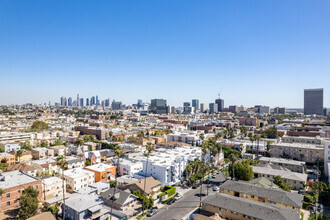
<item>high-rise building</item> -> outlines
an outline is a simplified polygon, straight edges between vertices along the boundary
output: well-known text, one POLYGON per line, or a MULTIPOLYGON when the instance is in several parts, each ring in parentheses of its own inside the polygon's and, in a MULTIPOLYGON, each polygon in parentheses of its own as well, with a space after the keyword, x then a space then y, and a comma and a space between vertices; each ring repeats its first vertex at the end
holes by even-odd
POLYGON ((68 99, 68 106, 72 106, 72 98, 70 96, 68 99))
POLYGON ((86 98, 86 106, 89 106, 89 98, 86 98))
POLYGON ((192 102, 192 107, 196 108, 195 109, 195 111, 199 110, 199 100, 197 99, 193 99, 192 102))
POLYGON ((157 114, 166 114, 167 112, 167 106, 166 102, 168 102, 164 99, 152 99, 151 102, 150 111, 157 114))
POLYGON ((96 104, 94 95, 92 98, 91 96, 90 106, 91 104, 91 106, 96 104))
POLYGON ((209 103, 209 113, 214 113, 218 112, 218 104, 216 103, 209 103))
POLYGON ((234 105, 233 106, 229 106, 229 112, 231 112, 235 114, 238 113, 238 106, 234 105))
POLYGON ((80 98, 80 101, 79 106, 84 106, 84 99, 82 98, 80 98))
POLYGON ((100 105, 100 101, 99 100, 98 95, 96 95, 96 104, 97 106, 100 105))
POLYGON ((67 106, 67 102, 66 97, 61 97, 61 106, 67 106))
POLYGON ((270 107, 268 106, 255 105, 255 113, 262 114, 270 114, 270 107))
POLYGON ((285 114, 286 111, 284 107, 275 107, 274 110, 274 114, 285 114))
POLYGON ((328 110, 329 109, 325 108, 323 110, 323 116, 327 116, 328 114, 328 110))
POLYGON ((323 115, 323 88, 318 88, 320 89, 305 89, 304 92, 304 114, 307 115, 312 115, 314 114, 319 115, 323 115))
POLYGON ((79 106, 80 102, 79 94, 77 94, 77 102, 76 100, 77 106, 79 106))
POLYGON ((219 98, 215 100, 215 102, 217 105, 217 107, 218 111, 216 112, 223 112, 224 110, 224 100, 219 98))
POLYGON ((205 112, 207 111, 207 104, 203 103, 201 103, 200 106, 200 112, 204 113, 205 112))
POLYGON ((190 113, 189 109, 190 105, 190 102, 184 102, 183 105, 183 113, 190 113))
POLYGON ((72 106, 77 106, 77 101, 75 99, 72 104, 72 106))
POLYGON ((105 100, 105 107, 109 107, 110 105, 110 98, 109 98, 105 100))
POLYGON ((112 109, 115 110, 120 110, 122 107, 122 102, 116 102, 114 99, 111 105, 112 109))

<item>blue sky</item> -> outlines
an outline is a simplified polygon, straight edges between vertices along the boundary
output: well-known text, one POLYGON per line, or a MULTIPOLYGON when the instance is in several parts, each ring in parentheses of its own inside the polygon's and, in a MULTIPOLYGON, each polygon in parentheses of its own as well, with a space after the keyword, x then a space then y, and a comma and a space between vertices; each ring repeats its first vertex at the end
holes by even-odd
POLYGON ((60 96, 75 97, 78 92, 82 98, 98 94, 101 100, 107 98, 120 100, 127 104, 135 103, 138 98, 149 102, 151 98, 164 98, 168 100, 168 104, 181 106, 183 102, 196 98, 205 103, 213 102, 220 90, 226 106, 234 104, 250 106, 261 104, 272 106, 303 107, 303 88, 324 88, 324 104, 330 108, 330 1, 326 0, 315 1, 305 0, 243 0, 239 1, 209 0, 119 0, 88 0, 39 0, 1 0, 0 5, 0 104, 20 104, 28 102, 39 103, 60 101, 60 96))

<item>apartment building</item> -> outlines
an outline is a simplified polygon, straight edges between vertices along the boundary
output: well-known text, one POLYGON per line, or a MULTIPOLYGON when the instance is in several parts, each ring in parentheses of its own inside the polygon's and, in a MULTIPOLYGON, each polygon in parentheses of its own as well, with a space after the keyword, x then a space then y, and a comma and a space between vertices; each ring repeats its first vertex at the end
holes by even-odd
POLYGON ((7 153, 3 152, 5 153, 0 153, 0 159, 1 163, 6 163, 10 165, 15 165, 16 163, 15 155, 13 154, 7 153))
POLYGON ((273 143, 275 144, 271 144, 269 153, 271 157, 282 157, 292 159, 299 160, 310 163, 314 163, 319 159, 323 159, 324 157, 324 145, 307 144, 299 143, 273 143))
POLYGON ((121 159, 119 160, 119 164, 118 171, 120 176, 125 175, 127 175, 134 176, 132 175, 139 172, 142 171, 142 162, 134 162, 130 160, 125 159, 121 159))
POLYGON ((42 192, 43 200, 47 200, 55 197, 62 196, 63 194, 63 189, 65 194, 66 192, 66 184, 64 180, 64 189, 63 186, 63 181, 61 178, 55 177, 48 177, 50 178, 43 179, 42 182, 42 192))
POLYGON ((241 126, 243 125, 248 126, 252 126, 254 127, 259 126, 259 119, 257 118, 250 118, 245 117, 237 119, 239 120, 239 125, 241 126))
POLYGON ((37 169, 38 175, 52 175, 57 173, 60 171, 60 167, 61 166, 57 165, 57 160, 51 158, 40 160, 35 160, 31 161, 31 165, 37 169))
POLYGON ((8 132, 3 132, 5 133, 0 133, 0 143, 4 144, 18 142, 24 142, 29 141, 27 142, 33 141, 33 134, 31 133, 26 133, 8 132))
MULTIPOLYGON (((184 180, 183 172, 187 164, 196 158, 202 158, 202 152, 200 147, 184 146, 182 147, 169 150, 165 149, 158 149, 153 155, 149 156, 148 163, 148 168, 146 165, 147 161, 145 157, 142 161, 143 171, 141 174, 144 175, 146 171, 146 176, 152 176, 158 180, 164 185, 172 185, 177 184, 184 180)), ((210 154, 205 155, 205 160, 208 161, 210 160, 210 154)))
POLYGON ((6 144, 4 145, 5 149, 5 152, 16 152, 22 148, 20 147, 19 143, 8 143, 10 144, 6 144))
POLYGON ((97 164, 101 163, 101 155, 99 151, 87 151, 89 152, 84 152, 84 157, 83 157, 85 161, 88 160, 90 161, 91 165, 97 164))
POLYGON ((65 160, 66 160, 68 165, 68 169, 80 168, 84 168, 85 164, 83 160, 78 158, 72 157, 66 157, 65 160))
POLYGON ((220 192, 229 195, 237 197, 244 198, 248 200, 264 203, 269 203, 285 207, 292 209, 300 210, 302 207, 303 195, 297 193, 289 192, 279 189, 269 189, 251 184, 243 182, 233 181, 229 180, 231 181, 227 181, 220 186, 220 192))
POLYGON ((75 168, 73 169, 72 169, 64 171, 64 176, 66 183, 70 189, 70 191, 76 191, 80 189, 86 188, 89 185, 95 182, 94 172, 85 169, 79 168, 75 168))
POLYGON ((45 159, 49 157, 54 157, 54 150, 49 148, 41 147, 37 147, 39 148, 35 148, 31 149, 32 157, 32 158, 36 160, 40 160, 45 159))
POLYGON ((298 136, 291 136, 285 135, 281 137, 281 141, 284 143, 299 143, 308 144, 323 145, 324 143, 324 139, 323 139, 318 136, 314 137, 298 136))
POLYGON ((330 139, 326 139, 325 141, 324 148, 324 172, 325 174, 328 178, 328 183, 330 183, 330 139))
POLYGON ((221 193, 217 193, 212 195, 211 195, 202 200, 202 212, 206 214, 217 214, 223 219, 241 220, 244 219, 267 219, 290 220, 300 220, 300 211, 281 206, 276 205, 271 203, 263 203, 225 194, 221 193))
POLYGON ((25 163, 16 163, 18 164, 7 166, 9 167, 5 167, 4 170, 6 172, 18 170, 27 174, 34 177, 37 177, 37 170, 36 168, 25 163))
POLYGON ((264 165, 252 166, 254 174, 258 177, 264 177, 270 180, 270 181, 274 181, 274 177, 277 176, 281 176, 285 184, 290 185, 292 185, 293 189, 296 190, 304 190, 307 183, 307 174, 300 173, 289 171, 291 170, 282 167, 272 166, 268 164, 269 165, 264 165))
POLYGON ((301 161, 292 160, 283 158, 266 157, 262 157, 258 159, 260 161, 257 163, 264 165, 270 164, 274 165, 281 166, 292 171, 292 172, 305 173, 306 169, 306 163, 301 161))
POLYGON ((92 135, 96 136, 98 140, 106 140, 104 139, 108 138, 108 134, 105 129, 100 127, 86 126, 77 126, 76 129, 76 131, 80 131, 80 134, 83 135, 92 135))
POLYGON ((95 182, 106 181, 108 182, 109 181, 115 177, 116 169, 116 167, 111 165, 100 163, 101 164, 97 164, 85 167, 85 169, 90 171, 94 172, 95 182))
POLYGON ((184 132, 177 132, 172 134, 168 134, 167 137, 167 142, 181 142, 191 144, 191 145, 195 145, 199 143, 200 141, 200 132, 194 131, 188 131, 184 132))
POLYGON ((42 189, 41 180, 24 173, 24 172, 17 170, 16 171, 12 171, 3 173, 0 173, 0 188, 4 190, 5 190, 5 192, 1 197, 1 211, 3 212, 12 209, 18 208, 19 206, 19 199, 23 192, 27 187, 31 186, 38 190, 39 191, 38 200, 42 202, 42 189))

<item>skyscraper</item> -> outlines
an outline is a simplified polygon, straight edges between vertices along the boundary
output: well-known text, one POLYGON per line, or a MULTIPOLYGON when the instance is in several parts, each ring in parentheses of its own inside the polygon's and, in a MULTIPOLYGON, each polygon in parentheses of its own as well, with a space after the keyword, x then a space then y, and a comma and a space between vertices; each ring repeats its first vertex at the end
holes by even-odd
POLYGON ((312 115, 314 114, 319 115, 323 115, 323 88, 320 88, 316 89, 305 89, 304 92, 304 114, 307 115, 312 115))
POLYGON ((157 114, 166 114, 167 112, 167 106, 166 102, 168 102, 164 99, 152 99, 151 102, 150 111, 157 114))
POLYGON ((78 107, 80 103, 80 101, 79 94, 77 94, 77 98, 76 103, 78 107))
POLYGON ((66 97, 61 97, 61 106, 67 106, 67 102, 66 97))
POLYGON ((86 98, 86 106, 89 106, 89 98, 86 98))
POLYGON ((68 99, 68 106, 72 106, 72 98, 70 96, 68 99))
POLYGON ((209 113, 214 113, 218 112, 218 104, 216 103, 209 103, 209 113))
POLYGON ((80 101, 79 106, 84 106, 84 99, 82 98, 80 98, 80 101))
POLYGON ((111 105, 111 108, 114 110, 118 110, 122 108, 122 102, 118 102, 117 100, 117 103, 114 99, 111 105))
POLYGON ((90 104, 91 106, 96 104, 95 101, 95 97, 93 97, 95 96, 91 97, 90 104))
POLYGON ((98 95, 96 95, 96 105, 100 105, 99 98, 98 100, 98 95))
POLYGON ((217 105, 218 112, 222 112, 224 109, 224 100, 219 98, 215 100, 215 102, 217 105))
POLYGON ((199 110, 199 100, 197 99, 193 99, 192 102, 192 107, 196 108, 194 109, 196 110, 194 111, 199 110))
POLYGON ((207 105, 208 104, 202 103, 200 105, 200 112, 203 113, 207 111, 207 105))

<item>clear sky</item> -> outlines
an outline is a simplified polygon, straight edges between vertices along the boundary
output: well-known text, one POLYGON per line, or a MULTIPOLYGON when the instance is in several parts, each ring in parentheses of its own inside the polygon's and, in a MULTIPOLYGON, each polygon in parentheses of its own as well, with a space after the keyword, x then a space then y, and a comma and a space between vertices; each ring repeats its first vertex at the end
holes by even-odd
POLYGON ((196 98, 205 103, 213 102, 220 90, 226 106, 234 104, 249 106, 260 104, 272 106, 303 107, 303 88, 324 88, 324 105, 330 108, 330 0, 324 0, 202 0, 72 0, 0 0, 0 104, 22 104, 28 102, 38 103, 59 102, 61 96, 75 97, 78 92, 82 98, 99 94, 100 99, 110 98, 122 101, 127 104, 136 103, 138 98, 149 102, 151 98, 164 98, 168 100, 168 104, 182 106, 183 102, 196 98))

